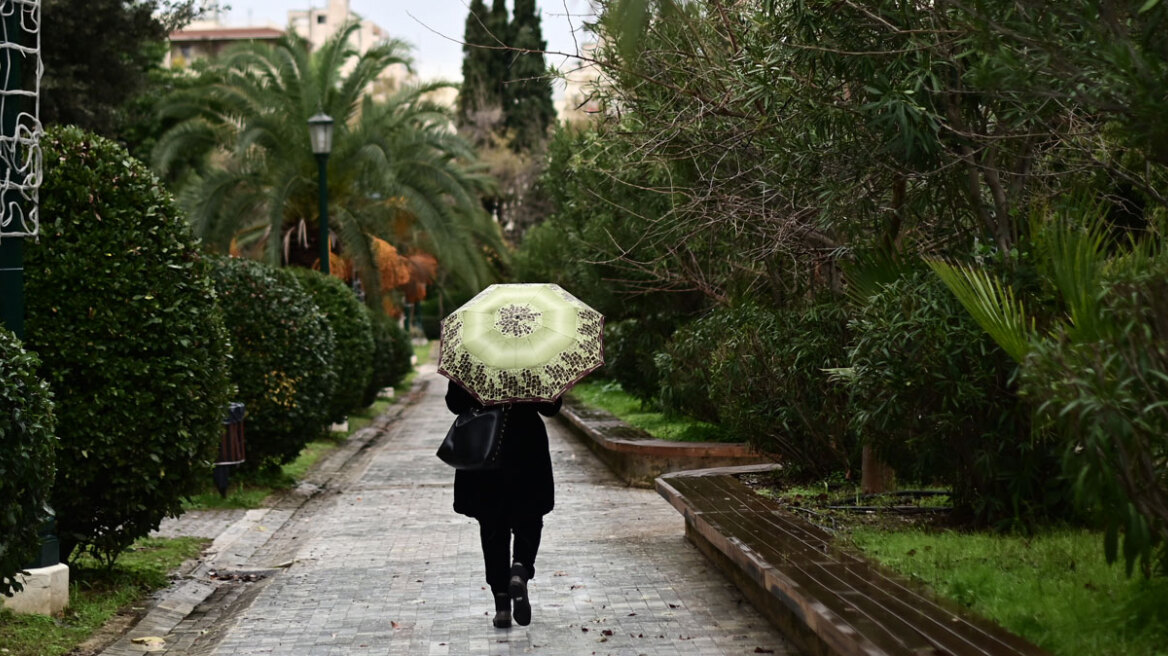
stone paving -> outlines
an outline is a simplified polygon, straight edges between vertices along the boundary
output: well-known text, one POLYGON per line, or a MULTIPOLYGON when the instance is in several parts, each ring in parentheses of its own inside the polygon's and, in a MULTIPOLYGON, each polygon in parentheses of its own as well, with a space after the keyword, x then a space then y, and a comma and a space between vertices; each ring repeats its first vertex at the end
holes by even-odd
POLYGON ((214 509, 184 512, 181 518, 164 518, 158 530, 154 531, 150 536, 167 538, 176 537, 200 537, 213 539, 217 537, 244 516, 247 511, 239 509, 214 509))
POLYGON ((537 654, 575 656, 597 654, 632 655, 794 654, 793 648, 685 538, 682 517, 652 490, 629 488, 618 481, 557 421, 549 421, 557 497, 557 509, 547 517, 536 577, 530 584, 534 620, 529 627, 492 628, 493 605, 483 577, 476 522, 451 511, 453 474, 433 453, 452 418, 442 402, 446 383, 428 367, 422 371, 423 393, 366 453, 331 494, 297 512, 252 559, 251 566, 261 570, 286 557, 285 567, 257 586, 253 601, 214 629, 215 642, 189 652, 229 656, 272 654, 279 656, 323 656, 356 654, 463 655, 537 654))

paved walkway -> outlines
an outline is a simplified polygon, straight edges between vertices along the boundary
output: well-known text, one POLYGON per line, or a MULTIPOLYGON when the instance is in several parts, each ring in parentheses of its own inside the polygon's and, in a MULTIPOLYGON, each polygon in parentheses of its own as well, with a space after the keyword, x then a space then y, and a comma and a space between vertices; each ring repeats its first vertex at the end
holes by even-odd
POLYGON ((258 570, 280 561, 293 563, 261 584, 255 597, 231 622, 223 622, 210 632, 220 634, 212 653, 218 656, 256 655, 315 656, 360 654, 463 655, 537 654, 575 656, 597 654, 636 655, 791 654, 795 651, 685 539, 682 517, 653 491, 625 487, 556 421, 549 422, 557 491, 557 509, 547 517, 536 577, 530 584, 534 620, 530 626, 501 630, 491 627, 492 599, 483 579, 476 523, 451 511, 453 472, 432 455, 452 418, 443 404, 445 381, 430 368, 422 373, 425 392, 369 451, 357 459, 332 493, 298 511, 250 560, 258 570))

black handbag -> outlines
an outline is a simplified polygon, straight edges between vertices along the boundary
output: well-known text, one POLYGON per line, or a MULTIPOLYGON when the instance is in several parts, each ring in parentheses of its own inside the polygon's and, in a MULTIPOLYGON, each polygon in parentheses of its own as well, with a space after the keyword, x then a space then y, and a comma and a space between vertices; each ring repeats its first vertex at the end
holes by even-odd
POLYGON ((482 408, 469 410, 459 414, 448 431, 436 455, 448 465, 461 470, 492 470, 501 468, 503 440, 506 426, 507 414, 505 406, 496 405, 482 408))

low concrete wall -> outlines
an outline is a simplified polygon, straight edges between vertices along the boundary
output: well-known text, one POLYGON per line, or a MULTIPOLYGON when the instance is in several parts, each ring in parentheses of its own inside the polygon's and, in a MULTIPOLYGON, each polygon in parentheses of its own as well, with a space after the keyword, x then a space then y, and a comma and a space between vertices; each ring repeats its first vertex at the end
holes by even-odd
POLYGON ((4 607, 17 613, 51 615, 57 615, 69 605, 69 568, 61 563, 51 566, 27 570, 28 575, 18 574, 16 577, 25 588, 11 597, 0 596, 4 607))
POLYGON ((679 442, 655 439, 642 431, 630 427, 605 411, 585 407, 566 399, 559 416, 619 478, 636 487, 652 488, 657 477, 666 473, 688 470, 767 463, 769 459, 755 452, 743 443, 679 442))

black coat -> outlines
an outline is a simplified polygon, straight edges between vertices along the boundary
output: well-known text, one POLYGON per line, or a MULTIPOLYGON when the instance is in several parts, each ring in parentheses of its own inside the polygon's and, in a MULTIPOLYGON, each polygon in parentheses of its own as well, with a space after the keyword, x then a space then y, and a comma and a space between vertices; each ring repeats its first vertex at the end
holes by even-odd
MULTIPOLYGON (((559 410, 562 402, 558 399, 553 403, 509 403, 502 453, 503 468, 492 471, 456 471, 454 488, 454 511, 478 519, 519 519, 542 517, 554 508, 554 483, 546 428, 540 416, 554 416, 559 410)), ((445 398, 448 409, 455 414, 482 406, 471 394, 451 381, 445 398)))

